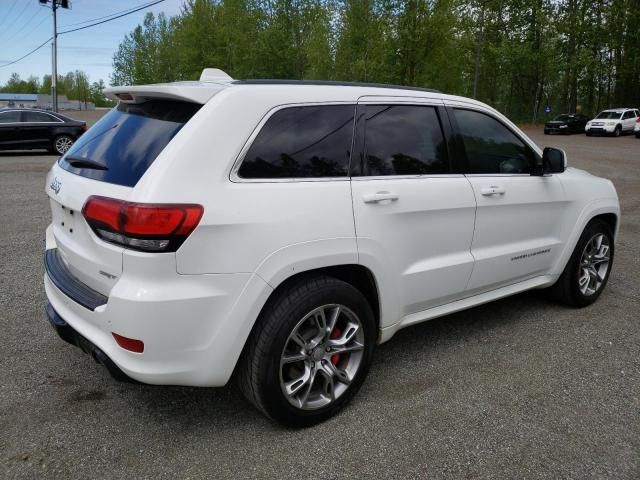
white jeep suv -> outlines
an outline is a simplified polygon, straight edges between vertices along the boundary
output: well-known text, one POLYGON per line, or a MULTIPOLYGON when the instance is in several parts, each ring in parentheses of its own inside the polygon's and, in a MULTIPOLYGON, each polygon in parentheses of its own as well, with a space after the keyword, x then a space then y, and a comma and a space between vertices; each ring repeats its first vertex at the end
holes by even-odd
POLYGON ((611 109, 602 111, 593 119, 587 122, 585 129, 586 136, 590 136, 596 133, 612 135, 617 137, 624 133, 632 133, 636 124, 636 120, 640 117, 640 113, 639 109, 623 108, 621 109, 611 109))
POLYGON ((323 421, 344 406, 364 382, 376 344, 388 341, 399 329, 529 289, 550 287, 556 298, 576 307, 590 305, 603 292, 611 269, 620 211, 613 183, 567 166, 562 150, 541 150, 502 114, 477 101, 417 88, 301 81, 235 81, 219 71, 207 69, 201 81, 111 88, 105 92, 119 103, 72 146, 51 169, 45 182, 53 219, 46 231, 45 278, 48 318, 63 339, 86 350, 116 377, 152 384, 224 386, 234 373, 248 399, 266 415, 287 425, 304 426, 323 421))

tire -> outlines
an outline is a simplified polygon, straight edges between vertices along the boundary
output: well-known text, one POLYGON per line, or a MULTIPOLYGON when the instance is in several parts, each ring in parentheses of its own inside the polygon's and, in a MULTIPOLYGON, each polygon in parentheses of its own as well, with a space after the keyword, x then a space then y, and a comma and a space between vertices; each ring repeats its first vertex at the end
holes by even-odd
POLYGON ((240 388, 248 400, 268 417, 289 427, 308 427, 319 423, 333 416, 344 407, 360 388, 369 370, 377 336, 377 327, 371 307, 361 292, 348 283, 329 276, 311 275, 301 277, 274 294, 263 310, 246 345, 238 365, 237 378, 240 388), (319 328, 315 318, 321 318, 324 311, 325 325, 330 326, 337 307, 341 308, 331 333, 319 328), (348 338, 344 345, 353 349, 340 355, 326 349, 348 338), (319 331, 323 336, 316 348, 311 345, 320 338, 319 331))
POLYGON ((557 301, 573 307, 580 308, 590 305, 598 299, 607 284, 614 258, 614 250, 613 235, 608 224, 602 220, 594 219, 588 224, 577 242, 575 249, 558 281, 550 289, 552 295, 557 301), (597 275, 588 274, 587 267, 583 267, 583 262, 587 260, 587 255, 597 275), (606 269, 602 268, 603 248, 606 244, 608 259, 606 269), (588 252, 593 252, 593 248, 597 246, 597 240, 598 236, 602 236, 601 245, 595 254, 588 252), (585 272, 588 276, 588 282, 585 290, 584 286, 585 272))
POLYGON ((54 139, 52 146, 52 150, 56 153, 60 155, 64 155, 68 150, 74 142, 74 140, 71 136, 67 135, 57 135, 54 139))
POLYGON ((544 135, 549 135, 549 131, 545 129, 544 131, 544 135))
POLYGON ((621 134, 621 128, 619 124, 615 129, 613 133, 614 138, 615 137, 619 137, 621 134))
POLYGON ((584 132, 586 133, 586 136, 591 137, 592 135, 593 134, 589 131, 584 132))

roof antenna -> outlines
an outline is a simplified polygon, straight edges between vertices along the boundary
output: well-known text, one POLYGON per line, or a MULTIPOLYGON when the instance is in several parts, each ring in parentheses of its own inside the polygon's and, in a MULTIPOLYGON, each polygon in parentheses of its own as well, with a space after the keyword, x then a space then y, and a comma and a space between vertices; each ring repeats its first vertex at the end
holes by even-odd
POLYGON ((200 77, 200 81, 221 82, 226 82, 231 81, 234 79, 221 69, 213 68, 204 68, 200 77))

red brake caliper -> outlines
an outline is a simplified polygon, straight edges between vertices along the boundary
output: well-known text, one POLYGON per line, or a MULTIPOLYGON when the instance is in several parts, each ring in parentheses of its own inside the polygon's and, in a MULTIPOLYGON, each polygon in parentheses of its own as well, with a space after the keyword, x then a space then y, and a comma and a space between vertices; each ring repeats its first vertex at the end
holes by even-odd
MULTIPOLYGON (((335 327, 330 337, 332 339, 334 339, 339 338, 342 332, 340 328, 339 327, 335 327)), ((337 354, 332 355, 330 360, 335 367, 340 361, 341 357, 340 353, 335 353, 337 354)))

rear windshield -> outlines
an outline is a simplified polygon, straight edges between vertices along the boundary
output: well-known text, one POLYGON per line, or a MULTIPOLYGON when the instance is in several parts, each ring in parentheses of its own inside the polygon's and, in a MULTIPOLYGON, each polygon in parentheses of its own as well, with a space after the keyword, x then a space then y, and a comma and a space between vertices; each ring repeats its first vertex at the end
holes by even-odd
POLYGON ((84 177, 109 183, 132 187, 136 184, 163 149, 190 118, 197 112, 201 105, 192 103, 175 101, 154 100, 139 104, 120 104, 108 113, 88 131, 80 137, 59 161, 61 168, 84 177))

